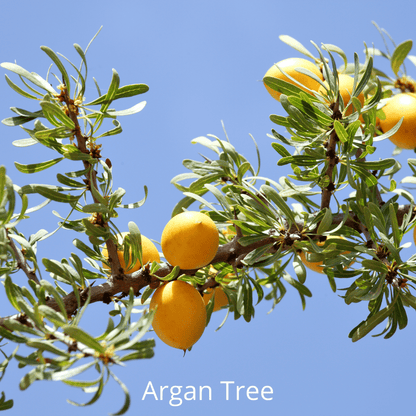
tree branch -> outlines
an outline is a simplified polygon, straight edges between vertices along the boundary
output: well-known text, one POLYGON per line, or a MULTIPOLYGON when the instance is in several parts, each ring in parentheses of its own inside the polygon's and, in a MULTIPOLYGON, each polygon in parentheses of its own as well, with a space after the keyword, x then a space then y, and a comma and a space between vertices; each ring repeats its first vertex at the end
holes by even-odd
POLYGON ((27 263, 26 259, 23 254, 21 250, 17 248, 15 244, 13 239, 9 237, 7 229, 6 230, 6 234, 9 241, 9 243, 15 255, 15 256, 17 263, 18 268, 19 268, 24 271, 24 272, 30 281, 31 280, 39 284, 39 280, 38 279, 35 272, 35 269, 31 269, 27 263))
MULTIPOLYGON (((321 209, 325 208, 329 208, 332 193, 335 189, 333 181, 333 171, 336 164, 338 158, 336 154, 336 145, 339 140, 334 127, 330 137, 327 147, 327 151, 326 153, 328 161, 328 166, 325 174, 329 177, 329 183, 327 187, 322 190, 321 209)), ((342 119, 342 115, 339 109, 339 96, 337 101, 331 105, 334 114, 330 117, 334 120, 342 119)))

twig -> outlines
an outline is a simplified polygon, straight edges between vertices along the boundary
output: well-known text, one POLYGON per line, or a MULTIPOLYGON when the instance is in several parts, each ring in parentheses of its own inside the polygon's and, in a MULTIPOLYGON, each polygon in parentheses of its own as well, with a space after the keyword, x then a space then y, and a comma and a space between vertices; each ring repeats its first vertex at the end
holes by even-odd
MULTIPOLYGON (((325 208, 329 208, 332 193, 335 189, 332 176, 334 168, 337 162, 336 145, 339 140, 336 132, 335 127, 331 133, 327 148, 327 152, 326 153, 328 161, 328 166, 325 174, 329 177, 329 183, 327 187, 322 190, 321 209, 325 208)), ((337 100, 332 106, 333 114, 331 117, 334 121, 342 118, 342 114, 339 110, 339 96, 337 100)))
POLYGON ((6 233, 10 243, 10 245, 15 255, 15 256, 17 263, 18 268, 19 268, 24 271, 24 272, 30 281, 31 280, 39 284, 39 281, 36 275, 35 270, 36 269, 31 269, 27 263, 27 261, 23 254, 21 250, 17 248, 15 244, 13 239, 9 237, 7 230, 6 229, 6 233))

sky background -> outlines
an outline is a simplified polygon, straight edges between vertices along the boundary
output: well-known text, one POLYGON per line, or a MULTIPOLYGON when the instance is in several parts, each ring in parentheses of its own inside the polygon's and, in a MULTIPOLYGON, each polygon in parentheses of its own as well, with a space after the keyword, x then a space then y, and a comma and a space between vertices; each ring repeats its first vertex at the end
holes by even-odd
MULTIPOLYGON (((302 56, 278 39, 281 34, 291 35, 313 51, 310 41, 335 44, 344 50, 351 62, 355 51, 364 61, 363 42, 383 48, 382 40, 371 20, 386 29, 398 43, 414 37, 414 1, 406 0, 397 5, 386 1, 313 2, 249 1, 95 1, 76 3, 49 1, 1 2, 0 62, 16 62, 28 70, 45 76, 50 62, 39 46, 45 45, 77 61, 73 43, 85 47, 102 24, 103 29, 88 52, 89 78, 94 76, 104 91, 110 84, 112 67, 119 72, 121 84, 146 83, 151 88, 147 94, 115 103, 118 111, 146 99, 147 105, 141 113, 121 119, 123 134, 102 139, 102 155, 112 160, 115 186, 126 189, 125 203, 143 199, 143 185, 149 188, 149 198, 141 209, 122 211, 116 225, 125 231, 129 221, 134 221, 145 236, 158 240, 181 194, 169 181, 183 171, 182 159, 200 159, 199 152, 209 155, 205 148, 190 143, 195 137, 213 134, 224 140, 223 121, 232 145, 256 165, 255 149, 249 135, 254 135, 262 156, 261 175, 277 180, 288 172, 276 165, 278 158, 267 135, 276 126, 269 119, 270 114, 284 115, 282 107, 268 94, 261 81, 269 67, 282 59, 302 56)), ((133 399, 128 415, 222 415, 234 412, 240 415, 269 414, 289 416, 400 415, 414 415, 416 405, 412 396, 416 323, 413 309, 408 311, 409 325, 389 340, 369 336, 353 344, 347 335, 368 313, 366 303, 347 306, 340 297, 332 292, 324 276, 309 272, 306 284, 313 294, 303 312, 297 292, 289 287, 284 300, 269 314, 272 304, 262 301, 251 323, 229 319, 221 330, 215 331, 225 316, 225 311, 216 312, 201 339, 183 359, 182 352, 157 341, 154 359, 131 362, 126 368, 112 368, 130 390, 133 399), (149 380, 156 386, 212 386, 212 401, 185 401, 178 407, 169 406, 169 397, 156 401, 150 396, 141 400, 149 380), (273 401, 249 401, 244 393, 237 401, 234 387, 227 402, 222 381, 231 381, 240 386, 273 387, 273 401)), ((38 381, 25 392, 19 392, 18 383, 25 373, 12 362, 0 387, 15 404, 9 415, 33 414, 85 415, 118 412, 124 400, 121 390, 110 381, 101 399, 91 407, 76 409, 66 402, 67 398, 81 402, 89 401, 88 396, 60 383, 38 381)), ((18 172, 13 162, 34 163, 56 157, 47 149, 39 147, 15 148, 11 141, 27 137, 21 129, 0 124, 1 146, 0 163, 6 166, 8 174, 19 187, 29 183, 55 183, 55 173, 65 169, 64 165, 30 176, 18 172)), ((79 236, 62 229, 58 234, 38 245, 38 256, 61 260, 76 251, 71 240, 79 236)), ((28 235, 42 228, 52 231, 57 221, 51 209, 66 215, 66 207, 50 204, 18 229, 28 235)), ((12 116, 11 106, 35 110, 34 104, 13 92, 3 79, 0 83, 0 119, 12 116)), ((98 336, 105 328, 111 307, 94 304, 85 318, 85 328, 98 336)), ((387 141, 381 143, 374 158, 391 156, 395 146, 387 141)), ((398 157, 404 167, 397 181, 408 174, 406 159, 415 155, 406 150, 398 157)), ((2 316, 12 313, 1 293, 2 316)), ((14 281, 27 286, 25 275, 17 274, 14 281)), ((408 73, 416 78, 415 66, 408 62, 408 73)), ((388 70, 379 57, 374 66, 388 70)), ((92 84, 87 99, 97 98, 92 84)), ((414 251, 413 243, 402 256, 410 256, 414 251)), ((338 287, 348 287, 351 282, 338 282, 338 287)), ((38 200, 34 197, 29 200, 32 207, 38 200)))

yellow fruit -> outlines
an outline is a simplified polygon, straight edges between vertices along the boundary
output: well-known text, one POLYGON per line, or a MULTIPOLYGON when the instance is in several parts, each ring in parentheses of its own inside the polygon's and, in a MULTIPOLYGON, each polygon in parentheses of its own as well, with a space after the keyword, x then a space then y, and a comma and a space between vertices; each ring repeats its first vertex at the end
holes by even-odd
MULTIPOLYGON (((339 80, 339 91, 342 98, 345 106, 349 103, 352 95, 354 79, 348 75, 342 74, 338 74, 339 80)), ((362 92, 357 96, 362 106, 364 105, 364 95, 362 92)), ((353 111, 353 107, 351 103, 346 112, 344 116, 349 116, 353 111)), ((325 88, 321 86, 319 89, 319 93, 326 94, 325 88)), ((326 86, 328 84, 325 82, 326 86)))
POLYGON ((208 216, 199 212, 187 211, 177 215, 170 220, 165 227, 162 234, 161 241, 162 250, 167 261, 174 266, 178 266, 184 270, 198 269, 210 263, 213 259, 217 252, 219 244, 219 234, 215 224, 208 216))
POLYGON ((206 294, 204 294, 203 299, 203 300, 206 306, 212 297, 215 290, 215 295, 213 312, 220 310, 222 307, 228 305, 229 303, 227 296, 223 290, 222 286, 218 286, 213 289, 212 288, 208 289, 206 294))
MULTIPOLYGON (((322 274, 324 273, 323 268, 323 261, 319 261, 315 262, 306 260, 306 256, 305 252, 301 251, 299 255, 304 265, 310 269, 314 271, 322 274)), ((328 240, 335 237, 328 237, 326 241, 316 243, 318 246, 322 247, 325 243, 328 240)), ((341 253, 342 254, 348 254, 351 252, 347 251, 346 251, 341 253)), ((349 264, 351 265, 355 262, 353 261, 349 264)), ((341 237, 339 237, 343 239, 345 238, 341 237)))
POLYGON ((413 238, 416 245, 416 227, 414 227, 413 230, 413 238))
POLYGON ((380 120, 380 129, 385 133, 396 125, 403 116, 404 118, 398 131, 391 137, 388 138, 397 146, 404 149, 414 149, 416 146, 416 94, 410 93, 401 93, 392 97, 382 109, 386 116, 385 120, 380 120))
MULTIPOLYGON (((141 235, 142 251, 142 259, 144 264, 155 261, 160 263, 160 257, 157 249, 155 245, 145 236, 141 235)), ((124 260, 124 255, 122 249, 117 252, 120 265, 127 273, 132 273, 140 269, 142 264, 137 260, 133 267, 130 269, 127 268, 124 260)), ((119 245, 123 244, 124 237, 129 233, 124 231, 121 235, 117 235, 119 245)), ((102 250, 102 255, 106 258, 108 258, 108 252, 106 246, 102 250)), ((103 263, 103 268, 110 269, 107 265, 103 263)), ((131 248, 130 250, 130 257, 131 255, 131 248)), ((130 261, 129 266, 132 265, 130 261)))
MULTIPOLYGON (((304 91, 308 92, 306 87, 317 92, 321 84, 310 77, 295 70, 297 68, 302 68, 310 70, 322 80, 323 80, 322 74, 316 65, 306 59, 298 58, 288 58, 277 63, 278 66, 285 72, 297 81, 304 85, 306 88, 303 88, 296 84, 290 79, 287 77, 274 65, 266 72, 265 77, 274 77, 283 80, 303 89, 304 91)), ((273 98, 279 101, 281 93, 278 92, 265 85, 266 88, 273 98)))
POLYGON ((155 292, 150 303, 150 310, 157 308, 153 321, 153 328, 160 339, 168 345, 175 348, 186 350, 196 343, 203 334, 206 324, 206 310, 204 302, 199 292, 191 285, 183 281, 177 280, 161 285, 155 292))

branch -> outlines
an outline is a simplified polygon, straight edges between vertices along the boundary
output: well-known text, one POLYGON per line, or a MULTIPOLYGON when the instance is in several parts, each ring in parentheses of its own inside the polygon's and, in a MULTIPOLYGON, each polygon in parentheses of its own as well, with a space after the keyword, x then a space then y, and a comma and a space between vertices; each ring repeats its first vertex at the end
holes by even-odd
MULTIPOLYGON (((173 266, 163 263, 154 275, 149 274, 149 264, 134 273, 128 274, 120 273, 116 279, 109 278, 108 281, 97 286, 91 286, 87 289, 90 291, 90 303, 101 302, 110 303, 113 297, 121 293, 122 296, 126 296, 132 287, 136 296, 140 296, 140 290, 152 283, 156 277, 165 277, 173 270, 173 266)), ((290 249, 291 245, 285 244, 273 236, 267 237, 250 245, 244 246, 238 243, 239 236, 236 236, 229 242, 219 247, 218 251, 211 263, 213 264, 222 262, 227 263, 236 268, 243 266, 242 260, 251 252, 255 249, 270 244, 283 244, 282 251, 290 249)), ((67 314, 71 316, 75 314, 79 306, 74 291, 65 296, 63 300, 67 314)), ((358 221, 353 212, 350 212, 350 216, 345 223, 345 225, 357 231, 366 235, 365 226, 358 221)), ((398 206, 397 219, 400 226, 402 224, 404 215, 410 212, 411 204, 398 206)), ((292 226, 287 232, 292 233, 297 233, 304 228, 304 223, 300 221, 292 226)), ((45 303, 50 307, 56 311, 60 311, 59 305, 52 297, 45 303)), ((333 227, 338 225, 344 220, 344 214, 338 214, 333 217, 333 227)), ((35 280, 38 283, 36 276, 32 275, 25 261, 22 267, 29 279, 35 280)), ((215 279, 210 279, 198 289, 201 290, 215 286, 215 279)), ((0 318, 0 326, 4 326, 4 320, 17 319, 22 315, 17 314, 9 317, 0 318)), ((11 241, 11 243, 17 257, 23 256, 19 249, 18 250, 11 241)), ((185 273, 189 275, 195 274, 197 270, 184 270, 179 273, 181 274, 185 273)), ((87 298, 87 293, 81 293, 82 305, 84 304, 87 298)), ((413 218, 416 214, 412 211, 413 218)), ((241 230, 236 229, 239 234, 241 230)), ((115 258, 118 260, 117 252, 115 258)))
POLYGON ((9 237, 7 229, 6 230, 6 234, 8 238, 9 242, 10 245, 15 255, 15 256, 17 263, 18 268, 19 268, 24 271, 29 280, 32 280, 38 284, 39 284, 39 281, 36 275, 35 270, 36 269, 31 269, 27 263, 27 261, 22 252, 22 250, 18 249, 15 244, 13 239, 9 237))
MULTIPOLYGON (((75 126, 74 133, 77 140, 77 146, 80 151, 84 153, 89 154, 93 157, 98 159, 101 155, 99 150, 102 145, 96 146, 93 143, 93 148, 89 152, 87 145, 88 137, 83 135, 78 121, 78 108, 73 99, 70 98, 64 79, 63 84, 64 86, 59 97, 66 105, 67 109, 67 114, 73 122, 75 126)), ((112 239, 108 239, 106 242, 111 268, 111 276, 110 280, 117 279, 121 279, 123 273, 120 264, 117 252, 117 247, 112 239)), ((98 190, 98 187, 96 175, 97 173, 89 162, 84 160, 83 162, 85 170, 90 167, 90 177, 86 176, 87 183, 90 187, 90 192, 94 202, 97 203, 99 202, 91 191, 91 186, 98 190)))
MULTIPOLYGON (((325 208, 329 208, 330 204, 331 195, 335 188, 332 177, 333 177, 333 171, 338 159, 336 152, 336 145, 339 140, 334 127, 331 133, 327 149, 326 155, 329 161, 327 169, 326 174, 329 178, 329 183, 327 187, 322 190, 321 209, 325 208)), ((339 96, 337 100, 334 104, 331 105, 334 114, 330 117, 334 120, 342 119, 342 115, 339 109, 339 96)))

